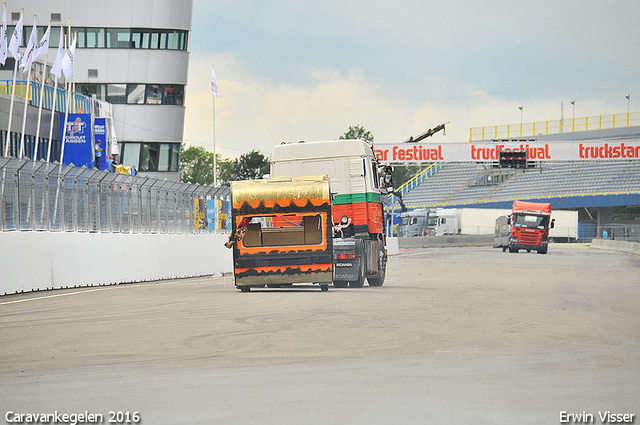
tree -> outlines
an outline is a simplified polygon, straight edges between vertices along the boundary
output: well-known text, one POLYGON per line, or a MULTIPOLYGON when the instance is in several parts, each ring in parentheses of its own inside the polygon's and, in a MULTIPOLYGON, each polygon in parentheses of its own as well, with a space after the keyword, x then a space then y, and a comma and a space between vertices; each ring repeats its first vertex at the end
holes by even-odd
POLYGON ((180 157, 180 178, 181 182, 205 185, 213 183, 213 154, 207 151, 202 147, 191 146, 188 149, 183 142, 180 157))
POLYGON ((234 161, 235 180, 243 180, 258 179, 269 173, 270 163, 266 157, 258 151, 252 150, 252 151, 241 155, 240 158, 234 161))
POLYGON ((339 139, 361 139, 369 142, 373 142, 374 138, 371 132, 367 130, 363 127, 359 125, 354 126, 356 127, 349 126, 349 130, 342 136, 339 137, 339 139))
POLYGON ((270 163, 268 159, 258 151, 254 150, 243 154, 234 160, 226 159, 219 162, 219 180, 222 185, 228 186, 230 181, 241 180, 246 180, 259 179, 269 173, 270 163))
POLYGON ((417 174, 425 168, 424 166, 416 165, 395 165, 393 173, 392 173, 394 185, 396 189, 398 188, 410 180, 417 174))
MULTIPOLYGON (((392 174, 394 185, 397 188, 408 181, 424 168, 423 166, 415 165, 396 165, 392 174)), ((349 131, 339 138, 342 139, 362 139, 371 142, 375 141, 372 133, 361 126, 358 125, 354 127, 349 125, 349 131)))
MULTIPOLYGON (((226 158, 222 159, 218 153, 216 156, 217 182, 222 185, 228 186, 230 181, 241 180, 258 179, 269 173, 270 164, 267 158, 257 150, 242 154, 240 158, 232 159, 226 158)), ((187 149, 183 143, 180 159, 180 178, 181 182, 205 185, 209 185, 213 184, 213 154, 207 151, 202 147, 198 147, 192 146, 187 149)))

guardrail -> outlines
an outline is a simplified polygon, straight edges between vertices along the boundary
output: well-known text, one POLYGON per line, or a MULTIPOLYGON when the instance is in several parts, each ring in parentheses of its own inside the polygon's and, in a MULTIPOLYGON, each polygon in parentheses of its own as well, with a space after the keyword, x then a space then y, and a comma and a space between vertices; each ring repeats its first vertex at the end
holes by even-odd
POLYGON ((203 186, 137 176, 119 174, 68 165, 11 158, 0 158, 0 229, 6 231, 60 231, 122 233, 161 233, 178 234, 218 232, 227 228, 228 215, 219 206, 229 205, 230 188, 203 186), (207 217, 207 204, 215 205, 213 220, 207 217))
POLYGON ((629 242, 640 242, 640 225, 622 225, 602 224, 598 226, 596 237, 606 240, 615 240, 629 242))
MULTIPOLYGON (((29 90, 27 94, 27 81, 23 80, 16 80, 15 93, 15 97, 23 99, 27 98, 31 106, 39 106, 40 102, 40 97, 44 95, 43 104, 43 108, 60 112, 65 112, 68 92, 63 89, 58 87, 55 98, 55 105, 53 104, 54 98, 54 87, 48 85, 44 85, 36 81, 30 81, 29 90)), ((87 112, 91 111, 91 103, 107 103, 96 100, 84 95, 73 93, 71 105, 74 111, 80 111, 87 112)), ((13 84, 11 80, 0 80, 0 92, 11 96, 13 84)))
POLYGON ((640 125, 640 112, 630 112, 578 118, 511 124, 477 127, 470 128, 470 141, 486 140, 491 139, 505 139, 515 137, 529 137, 533 136, 566 133, 580 131, 599 130, 633 126, 640 125))

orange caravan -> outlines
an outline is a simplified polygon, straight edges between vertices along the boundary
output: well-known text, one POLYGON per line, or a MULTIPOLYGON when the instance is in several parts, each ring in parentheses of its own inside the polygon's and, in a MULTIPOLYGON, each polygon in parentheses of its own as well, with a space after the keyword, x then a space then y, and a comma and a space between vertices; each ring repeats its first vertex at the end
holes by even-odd
POLYGON ((310 283, 319 284, 322 290, 326 291, 333 278, 331 204, 329 182, 326 175, 318 176, 290 177, 282 176, 259 180, 237 181, 231 182, 232 204, 232 235, 227 245, 233 248, 235 286, 245 293, 253 287, 279 288, 299 283, 310 283))

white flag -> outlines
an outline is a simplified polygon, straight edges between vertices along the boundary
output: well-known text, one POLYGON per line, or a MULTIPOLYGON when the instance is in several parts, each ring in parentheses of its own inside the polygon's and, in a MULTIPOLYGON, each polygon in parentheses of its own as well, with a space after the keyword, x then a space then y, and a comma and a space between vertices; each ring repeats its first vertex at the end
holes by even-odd
POLYGON ((62 64, 62 60, 64 55, 63 40, 63 28, 61 27, 58 50, 55 61, 50 71, 50 74, 54 75, 57 81, 60 77, 62 72, 61 70, 62 64))
POLYGON ((213 97, 221 97, 222 95, 218 93, 217 88, 217 84, 215 72, 213 68, 212 66, 211 90, 213 97))
POLYGON ((8 55, 7 48, 7 32, 6 9, 6 4, 5 2, 2 21, 2 25, 0 31, 0 62, 3 66, 5 63, 8 55))
POLYGON ((20 52, 20 46, 22 39, 23 19, 22 14, 14 30, 9 46, 8 50, 16 60, 20 60, 21 55, 20 52))
POLYGON ((37 30, 36 23, 34 17, 34 23, 32 31, 24 54, 20 66, 26 73, 29 67, 30 67, 33 60, 33 55, 37 40, 37 30))
POLYGON ((50 37, 50 23, 45 33, 40 41, 36 45, 33 54, 32 58, 32 62, 37 60, 40 55, 48 53, 50 37))
POLYGON ((61 63, 61 67, 64 74, 67 79, 71 78, 73 69, 73 65, 75 52, 77 38, 74 36, 73 42, 67 51, 62 59, 61 63))

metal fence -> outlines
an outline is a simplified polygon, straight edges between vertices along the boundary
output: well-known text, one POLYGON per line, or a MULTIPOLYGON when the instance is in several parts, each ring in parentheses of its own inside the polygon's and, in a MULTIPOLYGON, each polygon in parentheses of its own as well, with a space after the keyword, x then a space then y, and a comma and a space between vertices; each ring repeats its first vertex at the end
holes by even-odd
POLYGON ((614 225, 604 224, 606 225, 599 225, 598 236, 605 239, 625 241, 628 242, 640 242, 640 226, 636 225, 614 225))
POLYGON ((218 217, 213 221, 214 225, 207 225, 206 208, 207 201, 229 201, 230 188, 203 186, 137 176, 119 174, 79 167, 11 158, 0 158, 0 224, 2 230, 39 231, 114 232, 123 233, 200 233, 224 231, 226 227, 218 217))

